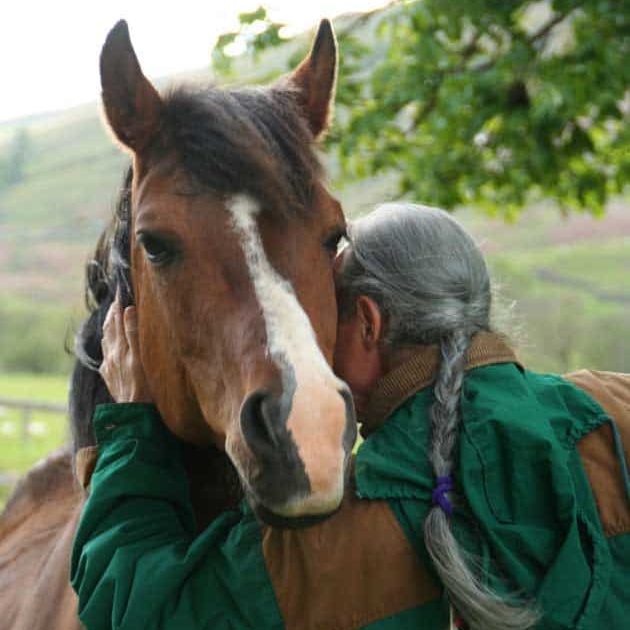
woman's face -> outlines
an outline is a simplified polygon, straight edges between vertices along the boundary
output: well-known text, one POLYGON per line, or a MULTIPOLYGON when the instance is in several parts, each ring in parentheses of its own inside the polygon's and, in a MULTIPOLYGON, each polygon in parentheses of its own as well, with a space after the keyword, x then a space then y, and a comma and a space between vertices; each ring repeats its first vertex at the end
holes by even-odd
POLYGON ((334 372, 347 383, 354 393, 360 388, 361 379, 360 360, 362 353, 361 349, 360 326, 358 315, 355 313, 351 317, 338 320, 337 331, 337 338, 333 361, 334 372))
MULTIPOLYGON (((336 345, 333 360, 333 368, 336 374, 347 383, 352 392, 356 410, 359 415, 363 413, 369 396, 376 382, 381 376, 381 361, 380 352, 377 340, 370 338, 370 331, 377 329, 373 321, 373 314, 365 306, 364 302, 366 298, 362 296, 357 299, 353 313, 338 320, 336 345)), ((337 255, 334 268, 336 282, 345 257, 351 248, 347 247, 337 255)))

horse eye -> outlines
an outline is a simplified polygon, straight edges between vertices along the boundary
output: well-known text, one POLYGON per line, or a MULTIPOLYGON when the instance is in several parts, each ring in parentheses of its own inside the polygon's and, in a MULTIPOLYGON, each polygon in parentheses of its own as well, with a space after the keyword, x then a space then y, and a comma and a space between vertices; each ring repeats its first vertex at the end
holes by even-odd
POLYGON ((174 242, 170 239, 162 236, 147 232, 140 232, 138 235, 138 241, 144 249, 150 262, 157 266, 162 266, 171 263, 178 254, 178 250, 174 242))
POLYGON ((325 239, 323 245, 327 252, 333 257, 337 254, 346 237, 346 232, 342 229, 336 230, 325 239))

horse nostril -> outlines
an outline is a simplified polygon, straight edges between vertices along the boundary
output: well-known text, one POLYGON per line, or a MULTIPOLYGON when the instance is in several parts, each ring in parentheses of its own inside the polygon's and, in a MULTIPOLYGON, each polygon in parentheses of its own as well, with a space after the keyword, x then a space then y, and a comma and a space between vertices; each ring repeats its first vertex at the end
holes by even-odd
POLYGON ((252 394, 244 401, 241 411, 241 428, 246 442, 256 451, 275 449, 279 448, 279 436, 275 426, 283 421, 280 415, 281 405, 269 393, 260 391, 252 394))
POLYGON ((292 395, 276 395, 264 390, 259 390, 248 396, 242 406, 240 416, 241 431, 244 441, 251 451, 252 461, 245 473, 255 503, 269 507, 286 505, 291 499, 299 500, 304 497, 308 497, 311 491, 310 482, 302 459, 287 424, 292 405, 292 395))

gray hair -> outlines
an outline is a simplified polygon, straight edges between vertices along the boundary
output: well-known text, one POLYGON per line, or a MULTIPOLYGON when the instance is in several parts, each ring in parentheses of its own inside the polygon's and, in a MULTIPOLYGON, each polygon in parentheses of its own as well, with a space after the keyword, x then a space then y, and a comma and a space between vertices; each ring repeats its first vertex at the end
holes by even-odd
MULTIPOLYGON (((442 210, 410 204, 384 204, 366 217, 355 222, 349 229, 349 249, 338 275, 337 287, 340 319, 355 312, 357 296, 366 295, 377 303, 385 321, 384 349, 389 352, 420 344, 439 344, 441 360, 434 386, 434 402, 430 411, 432 435, 429 455, 436 478, 451 475, 454 470, 461 412, 460 402, 467 351, 472 337, 477 331, 490 330, 491 285, 484 257, 472 238, 452 216, 442 210)), ((524 630, 536 624, 538 616, 532 606, 512 596, 503 599, 487 587, 471 568, 472 564, 452 533, 448 516, 439 506, 432 506, 424 524, 425 545, 452 604, 474 630, 524 630)))

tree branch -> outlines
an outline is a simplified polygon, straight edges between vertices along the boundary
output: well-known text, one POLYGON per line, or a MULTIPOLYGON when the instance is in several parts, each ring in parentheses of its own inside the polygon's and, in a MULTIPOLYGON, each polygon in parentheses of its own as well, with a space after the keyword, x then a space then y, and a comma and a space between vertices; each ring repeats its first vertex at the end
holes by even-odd
POLYGON ((533 33, 527 38, 527 42, 531 44, 535 42, 539 39, 546 36, 553 28, 563 21, 569 16, 571 12, 566 13, 560 13, 555 16, 551 19, 537 31, 533 33))
MULTIPOLYGON (((569 16, 571 12, 566 13, 561 13, 556 15, 536 31, 527 37, 525 41, 530 45, 534 44, 535 42, 548 35, 553 29, 556 26, 562 22, 569 16)), ((501 59, 501 55, 496 56, 489 59, 483 63, 472 67, 465 65, 471 55, 467 57, 462 59, 462 62, 448 72, 452 74, 457 74, 464 71, 484 72, 495 66, 497 62, 501 59)))

